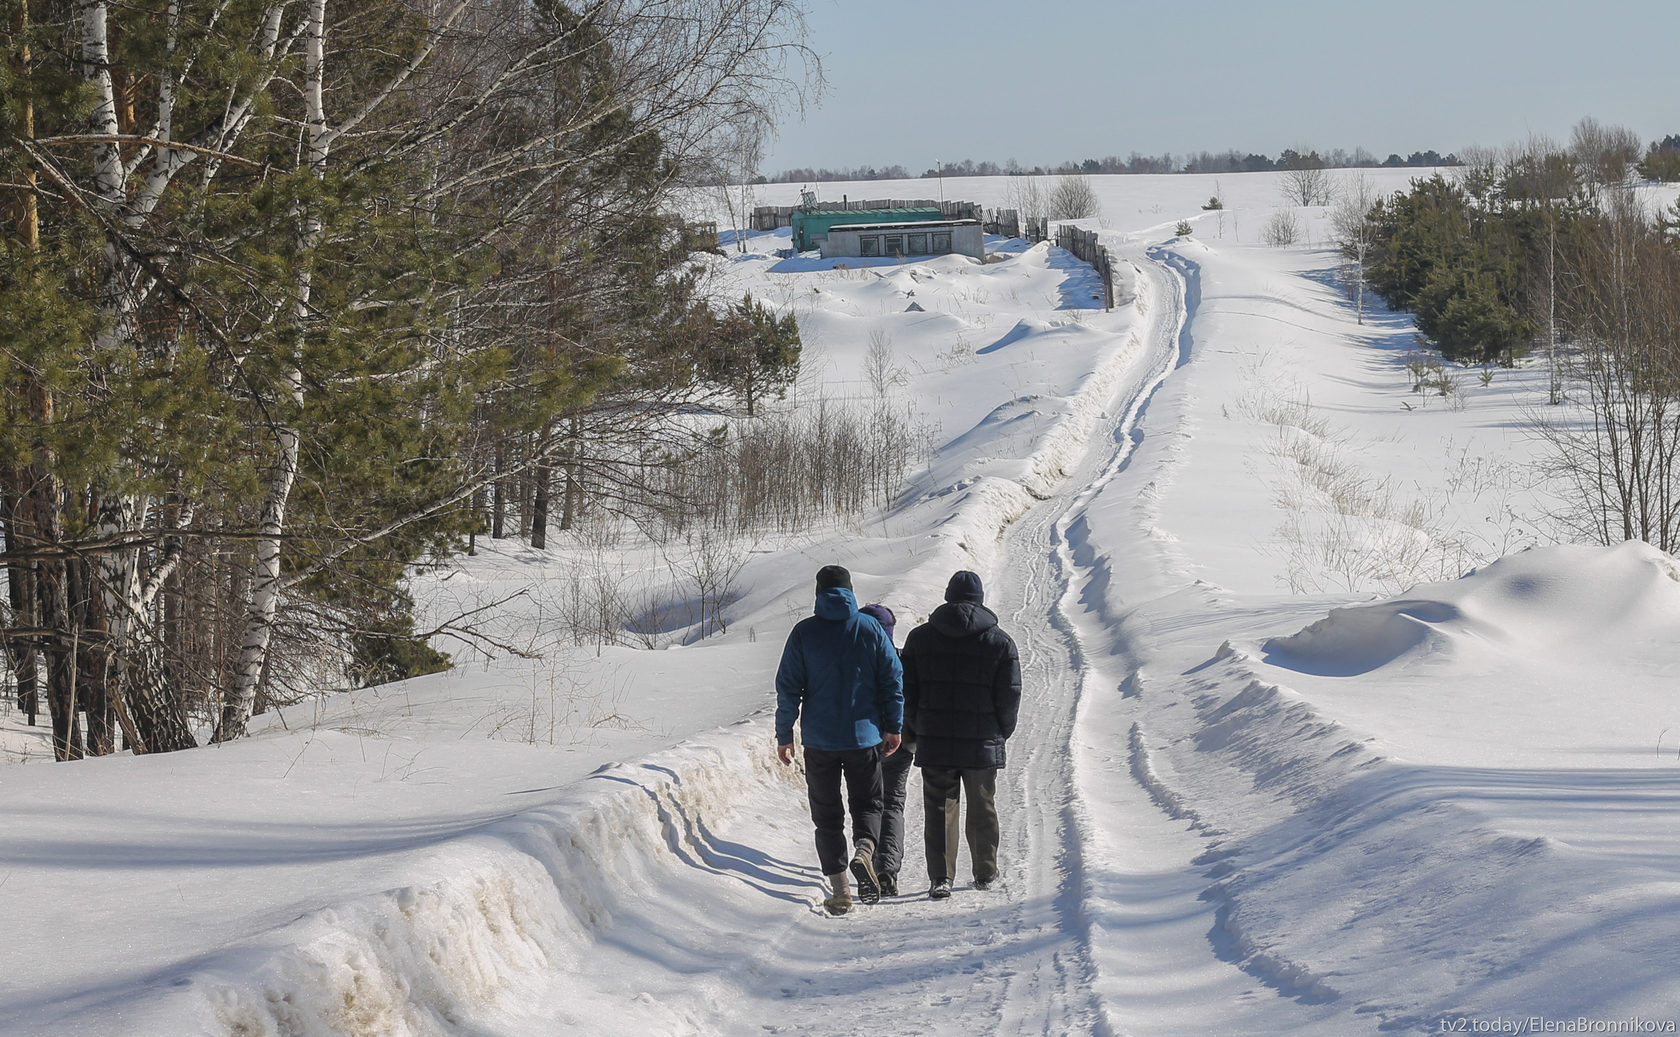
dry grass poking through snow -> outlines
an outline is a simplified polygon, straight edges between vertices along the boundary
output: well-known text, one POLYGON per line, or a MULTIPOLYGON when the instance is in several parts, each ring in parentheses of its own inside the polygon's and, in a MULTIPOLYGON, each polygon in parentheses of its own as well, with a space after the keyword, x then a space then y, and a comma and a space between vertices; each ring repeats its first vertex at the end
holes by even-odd
POLYGON ((1242 417, 1272 430, 1262 441, 1276 479, 1273 500, 1285 517, 1275 532, 1277 549, 1284 555, 1284 580, 1294 593, 1338 591, 1395 593, 1416 584, 1455 578, 1522 545, 1528 525, 1515 514, 1511 501, 1520 480, 1512 467, 1441 444, 1441 486, 1398 485, 1392 475, 1373 473, 1360 463, 1360 445, 1313 407, 1309 391, 1300 383, 1263 370, 1270 360, 1264 352, 1251 357, 1247 390, 1236 403, 1242 417), (1487 533, 1466 532, 1465 512, 1478 512, 1487 533))

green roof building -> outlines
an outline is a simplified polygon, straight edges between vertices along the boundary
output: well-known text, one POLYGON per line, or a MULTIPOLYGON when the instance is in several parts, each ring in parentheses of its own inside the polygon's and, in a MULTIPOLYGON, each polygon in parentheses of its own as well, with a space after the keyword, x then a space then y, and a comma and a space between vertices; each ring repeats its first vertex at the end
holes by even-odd
POLYGON ((949 219, 939 206, 923 207, 853 209, 796 209, 790 217, 794 252, 802 252, 820 248, 827 236, 830 229, 837 226, 895 224, 944 221, 949 219))

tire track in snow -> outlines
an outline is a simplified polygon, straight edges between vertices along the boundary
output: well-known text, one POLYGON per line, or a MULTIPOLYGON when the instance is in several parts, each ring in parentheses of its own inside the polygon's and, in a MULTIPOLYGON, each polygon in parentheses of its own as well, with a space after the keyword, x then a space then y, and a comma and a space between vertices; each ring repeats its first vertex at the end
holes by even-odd
MULTIPOLYGON (((1245 972, 1241 955, 1232 952, 1220 898, 1210 896, 1222 867, 1207 838, 1215 834, 1156 771, 1140 704, 1151 684, 1139 664, 1148 648, 1147 622, 1114 613, 1113 582, 1140 602, 1164 593, 1214 605, 1206 586, 1193 578, 1150 524, 1146 506, 1116 547, 1134 545, 1137 552, 1123 559, 1100 557, 1090 540, 1086 516, 1104 490, 1123 478, 1144 439, 1143 418, 1150 401, 1172 372, 1190 363, 1195 344, 1190 322, 1201 302, 1200 267, 1167 245, 1146 249, 1143 279, 1154 287, 1149 352, 1176 356, 1134 400, 1134 410, 1120 430, 1129 444, 1083 492, 1057 527, 1056 558, 1067 583, 1057 615, 1083 656, 1070 755, 1082 851, 1094 863, 1083 875, 1082 901, 1089 927, 1095 989, 1110 1029, 1131 1033, 1318 1032, 1327 1014, 1269 975, 1245 972), (1101 658, 1084 649, 1108 648, 1101 658)), ((1151 469, 1134 475, 1147 482, 1134 492, 1139 501, 1148 500, 1161 473, 1151 469)), ((1120 481, 1110 492, 1133 493, 1132 485, 1120 481)))
MULTIPOLYGON (((1099 962, 1092 942, 1099 936, 1089 909, 1090 867, 1086 859, 1095 844, 1092 835, 1097 826, 1079 789, 1082 782, 1077 741, 1081 705, 1091 697, 1120 687, 1088 649, 1089 641, 1072 617, 1090 572, 1075 561, 1068 531, 1080 522, 1091 501, 1127 466, 1142 436, 1141 420, 1151 397, 1170 372, 1185 361, 1189 353, 1176 345, 1183 305, 1175 285, 1157 283, 1147 296, 1150 310, 1138 367, 1112 399, 1102 448, 1090 450, 1062 494, 1036 509, 1031 520, 1019 523, 1010 533, 1036 548, 1008 554, 1034 560, 1026 573, 1034 589, 1022 588, 1018 599, 1024 604, 1015 617, 1040 668, 1055 671, 1045 687, 1054 693, 1035 703, 1038 729, 1031 732, 1034 756, 1043 758, 1028 785, 1041 810, 1054 801, 1060 847, 1055 855, 1069 864, 1062 877, 1065 926, 1080 937, 1083 983, 1094 1010, 1090 1032, 1111 1034, 1128 1032, 1100 995, 1099 962)), ((1041 837, 1037 858, 1043 860, 1045 839, 1041 837)))
POLYGON ((1095 824, 1081 795, 1076 746, 1080 706, 1089 696, 1119 687, 1093 658, 1071 612, 1090 576, 1074 559, 1068 534, 1092 501, 1127 466, 1142 436, 1141 421, 1152 396, 1172 371, 1189 361, 1182 282, 1160 279, 1151 294, 1147 328, 1108 401, 1099 434, 1055 491, 1008 528, 1001 556, 1010 561, 995 578, 1001 592, 991 598, 1018 603, 1006 624, 1021 649, 1024 691, 1020 728, 1012 742, 1016 760, 1000 782, 1000 811, 1006 816, 1002 853, 1015 860, 1024 889, 1015 892, 1018 905, 1047 905, 1046 917, 1021 921, 1055 927, 1069 944, 1049 960, 1054 966, 1014 982, 998 1032, 1119 1034, 1127 1032, 1101 997, 1088 899, 1087 860, 1095 824), (1011 770, 1024 778, 1008 783, 1011 770))
MULTIPOLYGON (((1183 305, 1179 284, 1162 278, 1146 335, 1121 359, 1108 383, 1109 405, 1083 442, 1088 445, 1057 486, 1006 528, 990 580, 989 601, 1015 603, 1004 624, 1021 648, 1025 699, 1010 761, 999 780, 1002 882, 992 894, 974 893, 960 874, 956 896, 942 905, 919 899, 891 906, 886 932, 860 936, 850 926, 883 909, 863 909, 856 919, 830 920, 845 939, 823 942, 816 955, 838 955, 838 979, 803 983, 783 1023, 765 1028, 770 1032, 798 1032, 824 1018, 839 1019, 864 991, 904 990, 907 998, 888 997, 883 1028, 900 1033, 1123 1034, 1097 991, 1085 859, 1093 822, 1079 793, 1074 749, 1079 703, 1087 696, 1118 685, 1092 661, 1070 613, 1086 571, 1074 563, 1068 532, 1095 494, 1125 468, 1139 440, 1141 418, 1154 391, 1189 355, 1180 341, 1183 305)), ((801 925, 778 941, 783 952, 810 955, 809 931, 801 925)), ((903 875, 921 877, 918 845, 907 856, 903 875)), ((968 865, 964 846, 958 871, 968 865)))
POLYGON ((998 555, 1007 561, 993 570, 989 601, 1015 603, 1004 624, 1020 647, 1025 692, 1019 728, 1011 743, 1011 761, 999 780, 999 802, 1003 823, 1000 857, 1008 899, 1007 930, 1035 934, 1053 950, 1037 958, 1030 969, 1005 974, 996 1023, 977 1033, 1120 1034, 1096 989, 1084 862, 1092 822, 1078 793, 1074 748, 1079 702, 1108 679, 1093 663, 1069 614, 1069 601, 1080 594, 1074 580, 1084 573, 1073 561, 1067 532, 1096 493, 1125 467, 1139 439, 1140 420, 1155 389, 1189 355, 1177 342, 1183 303, 1169 281, 1154 292, 1161 300, 1148 331, 1118 363, 1125 368, 1111 379, 1107 406, 1066 478, 1005 530, 998 555))
MULTIPOLYGON (((1093 376, 1077 408, 1083 417, 1051 438, 1040 471, 1053 474, 1054 484, 1028 487, 1018 515, 1001 530, 998 545, 980 551, 1002 563, 987 567, 990 602, 1017 604, 1005 625, 1020 645, 1026 694, 1021 723, 999 782, 1002 879, 994 892, 978 894, 969 887, 967 848, 961 848, 956 896, 944 903, 926 902, 918 819, 913 819, 900 885, 912 899, 774 930, 769 953, 753 955, 755 981, 774 977, 780 988, 749 981, 742 1021, 766 1015, 766 1002, 782 998, 764 1032, 838 1032, 866 1021, 890 1033, 1114 1034, 1091 987, 1094 974, 1083 905, 1081 824, 1069 749, 1085 659, 1061 614, 1070 569, 1054 549, 1070 512, 1086 499, 1092 482, 1119 466, 1133 444, 1121 430, 1133 427, 1149 394, 1178 358, 1175 344, 1156 335, 1142 341, 1124 324, 1131 342, 1093 376), (826 968, 789 980, 777 960, 824 961, 826 968)), ((802 826, 791 813, 781 821, 790 832, 802 826)), ((909 812, 920 811, 914 783, 909 812)), ((805 846, 788 852, 809 854, 807 819, 805 846)))

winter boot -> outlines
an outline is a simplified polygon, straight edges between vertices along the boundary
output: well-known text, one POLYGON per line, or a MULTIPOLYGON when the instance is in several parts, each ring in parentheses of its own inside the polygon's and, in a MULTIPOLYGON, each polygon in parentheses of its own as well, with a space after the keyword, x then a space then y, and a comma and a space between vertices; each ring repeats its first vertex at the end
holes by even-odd
POLYGON ((941 900, 949 898, 952 892, 952 881, 948 878, 940 878, 933 881, 928 894, 929 898, 935 900, 941 900))
POLYGON ((862 903, 871 905, 880 903, 881 891, 873 865, 873 847, 867 840, 859 844, 850 865, 850 869, 858 884, 858 898, 862 903))
POLYGON ((887 873, 878 873, 878 883, 880 894, 884 897, 896 897, 899 892, 895 875, 887 873))
POLYGON ((825 909, 832 915, 841 915, 849 912, 853 904, 847 873, 843 871, 826 877, 833 892, 822 902, 825 909))

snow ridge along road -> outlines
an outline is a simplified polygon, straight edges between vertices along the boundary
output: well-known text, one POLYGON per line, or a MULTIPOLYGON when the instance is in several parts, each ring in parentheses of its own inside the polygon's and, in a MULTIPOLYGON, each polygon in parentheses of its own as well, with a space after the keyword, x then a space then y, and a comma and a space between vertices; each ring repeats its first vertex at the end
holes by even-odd
POLYGON ((1180 412, 1149 413, 1149 405, 1171 375, 1192 362, 1195 346, 1190 323, 1200 302, 1200 269, 1183 244, 1153 246, 1135 260, 1150 300, 1149 354, 1158 364, 1154 377, 1142 380, 1115 437, 1125 443, 1101 472, 1082 473, 1069 506, 1052 528, 1054 555, 1066 589, 1057 603, 1057 622, 1071 640, 1079 690, 1073 705, 1071 785, 1085 863, 1081 901, 1088 920, 1096 993, 1109 1028, 1117 1032, 1147 1034, 1356 1032, 1370 1029, 1317 999, 1302 996, 1276 975, 1257 974, 1223 935, 1219 853, 1210 851, 1206 826, 1155 773, 1139 703, 1153 691, 1142 668, 1150 653, 1150 623, 1135 606, 1161 598, 1187 601, 1178 608, 1190 613, 1215 602, 1158 525, 1152 506, 1170 473, 1180 412), (1129 539, 1097 548, 1089 534, 1092 509, 1120 512, 1129 539))
POLYGON ((654 1034, 1148 1034, 1333 1031, 1334 1010, 1279 981, 1288 971, 1245 972, 1225 933, 1207 841, 1152 774, 1147 734, 1129 708, 1147 692, 1136 623, 1109 607, 1118 583, 1127 599, 1200 592, 1148 518, 1154 484, 1170 466, 1133 464, 1143 452, 1171 449, 1172 429, 1145 428, 1152 399, 1193 356, 1186 322, 1197 299, 1195 262, 1167 248, 1130 254, 1139 297, 1124 313, 1084 315, 1084 333, 1123 335, 1126 344, 1088 374, 1021 469, 1021 481, 991 475, 961 481, 950 533, 902 580, 904 596, 935 597, 952 568, 973 567, 987 576, 988 596, 1021 649, 1025 693, 1021 719, 1000 784, 1002 882, 986 894, 971 889, 963 847, 956 895, 940 904, 926 900, 917 782, 913 782, 900 898, 835 919, 821 911, 803 785, 795 769, 776 767, 765 714, 637 763, 608 767, 553 807, 515 815, 449 851, 466 865, 460 878, 392 892, 275 933, 273 958, 248 976, 206 975, 216 1022, 239 1032, 333 1032, 334 1020, 354 1022, 351 1032, 537 1035, 565 1026, 606 1037, 654 1034), (1103 557, 1086 537, 1091 509, 1117 503, 1136 512, 1137 542, 1103 557), (329 997, 297 995, 336 976, 356 980, 329 997))
MULTIPOLYGON (((854 1012, 859 995, 883 999, 884 1031, 911 1034, 1121 1034, 1130 1032, 1103 1001, 1087 898, 1088 819, 1083 819, 1073 741, 1078 700, 1093 684, 1079 633, 1067 613, 1083 572, 1065 548, 1065 531, 1091 493, 1125 463, 1149 395, 1182 359, 1178 342, 1183 312, 1180 284, 1170 272, 1150 275, 1147 328, 1129 330, 1129 346, 1093 376, 1043 460, 1031 467, 1047 477, 1027 487, 1031 505, 1010 520, 994 546, 971 534, 967 542, 988 582, 987 596, 1020 648, 1025 692, 1021 718, 999 786, 1002 880, 990 893, 974 892, 964 874, 951 901, 937 904, 925 900, 916 783, 908 809, 912 842, 902 874, 905 901, 861 910, 852 918, 799 926, 783 936, 788 953, 834 966, 808 978, 765 1028, 772 1033, 848 1033, 836 1020, 854 1012)), ((796 860, 809 855, 802 802, 783 823, 800 834, 786 850, 796 860)), ((1105 318, 1087 317, 1085 321, 1100 332, 1105 318)), ((966 846, 959 857, 959 872, 967 866, 966 846)))

